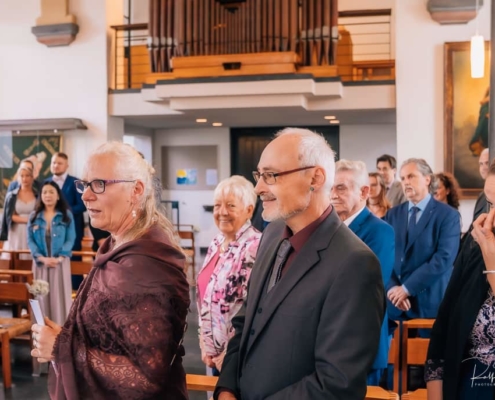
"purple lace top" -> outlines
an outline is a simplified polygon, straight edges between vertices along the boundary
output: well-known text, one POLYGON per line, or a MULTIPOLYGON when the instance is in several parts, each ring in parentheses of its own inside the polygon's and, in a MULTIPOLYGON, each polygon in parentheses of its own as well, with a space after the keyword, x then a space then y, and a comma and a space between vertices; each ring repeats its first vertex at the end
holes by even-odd
MULTIPOLYGON (((467 350, 467 358, 473 358, 486 365, 494 365, 495 359, 495 297, 491 289, 490 289, 486 300, 481 307, 471 333, 467 350)), ((444 360, 441 359, 437 360, 428 359, 425 366, 425 381, 442 380, 444 369, 444 360)))

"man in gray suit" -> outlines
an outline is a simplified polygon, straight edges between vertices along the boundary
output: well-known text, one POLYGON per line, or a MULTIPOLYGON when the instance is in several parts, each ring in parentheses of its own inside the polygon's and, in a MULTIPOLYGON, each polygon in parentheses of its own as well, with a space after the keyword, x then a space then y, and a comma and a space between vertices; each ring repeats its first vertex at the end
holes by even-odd
POLYGON ((384 291, 379 262, 373 253, 342 223, 330 204, 330 192, 334 179, 335 165, 333 152, 323 137, 308 130, 286 128, 264 150, 254 176, 257 182, 256 191, 263 202, 263 219, 271 222, 264 230, 249 284, 248 295, 242 308, 232 321, 235 334, 229 343, 214 397, 218 400, 280 400, 284 399, 303 400, 360 400, 365 397, 367 376, 377 352, 384 311, 384 291))
POLYGON ((393 207, 397 205, 401 204, 406 201, 406 198, 400 181, 397 181, 395 178, 397 170, 397 163, 395 157, 385 154, 379 157, 378 156, 376 163, 377 171, 382 177, 387 188, 386 197, 393 207))

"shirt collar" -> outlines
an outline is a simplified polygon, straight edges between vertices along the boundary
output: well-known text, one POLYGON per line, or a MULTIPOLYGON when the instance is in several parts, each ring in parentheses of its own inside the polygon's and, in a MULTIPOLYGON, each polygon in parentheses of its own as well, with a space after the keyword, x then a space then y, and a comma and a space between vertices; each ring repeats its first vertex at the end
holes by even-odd
POLYGON ((360 210, 355 213, 343 221, 343 223, 347 226, 348 226, 359 216, 366 206, 363 206, 360 210))
POLYGON ((330 205, 318 219, 314 221, 294 235, 292 233, 290 229, 286 226, 284 233, 283 238, 284 239, 288 238, 292 246, 296 252, 299 252, 310 237, 322 222, 329 216, 333 209, 334 208, 330 205))
POLYGON ((415 205, 415 207, 419 208, 420 211, 423 211, 426 207, 431 198, 431 195, 428 193, 426 197, 416 204, 410 201, 408 203, 408 211, 410 211, 415 205))
POLYGON ((53 175, 53 180, 59 181, 60 182, 64 182, 66 179, 68 175, 68 173, 67 172, 62 175, 58 176, 57 175, 53 175))

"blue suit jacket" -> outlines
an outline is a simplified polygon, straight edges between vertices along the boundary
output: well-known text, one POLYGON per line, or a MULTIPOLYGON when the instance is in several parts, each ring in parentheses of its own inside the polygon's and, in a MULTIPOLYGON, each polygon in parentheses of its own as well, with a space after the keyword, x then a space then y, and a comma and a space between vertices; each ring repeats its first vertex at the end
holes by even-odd
MULTIPOLYGON (((395 237, 393 228, 388 224, 375 216, 370 212, 368 208, 365 208, 351 223, 349 227, 373 252, 379 260, 381 268, 384 285, 387 288, 392 272, 394 263, 395 243, 395 237)), ((373 369, 380 369, 387 368, 389 348, 388 329, 388 318, 386 313, 382 325, 378 352, 373 364, 373 369)))
MULTIPOLYGON (((62 193, 73 215, 74 219, 76 235, 76 241, 75 239, 73 250, 81 250, 81 242, 84 235, 84 217, 83 213, 87 210, 81 198, 81 194, 77 192, 74 181, 79 179, 73 176, 68 175, 66 179, 62 188, 62 193)), ((53 181, 53 177, 51 177, 46 180, 49 181, 53 181)))
POLYGON ((439 307, 452 273, 454 261, 458 251, 460 239, 460 216, 458 211, 446 204, 438 202, 432 196, 416 225, 416 229, 411 238, 407 241, 408 208, 409 202, 404 203, 389 210, 384 219, 395 229, 396 247, 394 268, 391 279, 387 287, 387 292, 391 287, 404 284, 410 293, 411 309, 405 314, 388 302, 389 317, 393 319, 436 318, 439 307))

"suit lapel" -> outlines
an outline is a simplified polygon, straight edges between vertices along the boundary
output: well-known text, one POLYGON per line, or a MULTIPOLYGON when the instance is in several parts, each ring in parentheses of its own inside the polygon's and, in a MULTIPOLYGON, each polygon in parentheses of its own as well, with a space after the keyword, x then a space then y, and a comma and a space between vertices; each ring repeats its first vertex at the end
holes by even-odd
POLYGON ((370 211, 365 207, 357 217, 353 220, 349 226, 349 230, 350 228, 358 237, 363 225, 369 216, 370 215, 370 211))
POLYGON ((436 207, 435 200, 431 198, 421 216, 410 238, 407 238, 407 245, 405 251, 406 252, 409 250, 414 242, 423 231, 426 227, 432 218, 434 211, 436 207))
MULTIPOLYGON (((281 221, 279 222, 273 222, 270 224, 279 224, 281 227, 268 235, 265 233, 262 238, 262 248, 259 249, 253 268, 249 282, 248 294, 244 327, 250 328, 265 284, 265 282, 269 275, 278 249, 278 245, 281 241, 283 232, 285 228, 285 224, 281 221)), ((241 348, 245 345, 249 335, 243 335, 241 344, 241 348)))
MULTIPOLYGON (((270 301, 265 304, 263 313, 259 314, 260 322, 251 343, 254 343, 278 307, 296 285, 320 260, 319 251, 327 248, 333 236, 342 223, 334 210, 327 219, 325 219, 307 241, 312 245, 305 245, 301 251, 296 257, 281 280, 275 285, 270 301)), ((270 264, 264 267, 265 272, 263 282, 255 284, 258 290, 257 296, 255 301, 251 300, 247 308, 251 307, 248 314, 250 318, 245 320, 250 326, 261 292, 265 286, 264 283, 268 273, 272 266, 272 261, 276 251, 276 247, 270 258, 270 264)))

